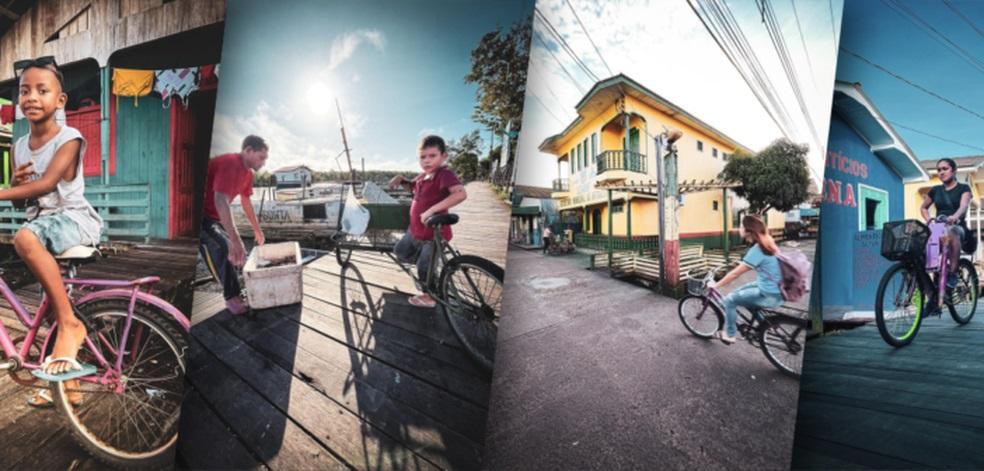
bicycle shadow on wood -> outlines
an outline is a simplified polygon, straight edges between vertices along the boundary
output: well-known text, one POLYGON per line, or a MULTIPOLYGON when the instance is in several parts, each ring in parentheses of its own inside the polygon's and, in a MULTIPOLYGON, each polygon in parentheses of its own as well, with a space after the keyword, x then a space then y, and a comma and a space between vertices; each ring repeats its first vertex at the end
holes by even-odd
POLYGON ((452 469, 474 469, 480 466, 488 396, 488 379, 468 358, 456 341, 439 310, 414 307, 407 302, 408 293, 382 287, 383 280, 366 280, 356 263, 349 263, 341 269, 338 289, 346 345, 353 347, 348 350, 350 369, 343 387, 343 395, 354 398, 353 409, 364 423, 359 439, 365 452, 361 466, 367 469, 412 469, 434 465, 452 469))

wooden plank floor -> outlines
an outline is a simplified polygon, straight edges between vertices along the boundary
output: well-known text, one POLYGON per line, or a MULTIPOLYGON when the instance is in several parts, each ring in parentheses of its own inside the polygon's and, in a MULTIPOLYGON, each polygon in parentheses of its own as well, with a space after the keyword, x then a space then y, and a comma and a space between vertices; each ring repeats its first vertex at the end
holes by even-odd
MULTIPOLYGON (((87 470, 106 469, 103 465, 90 456, 73 440, 62 416, 53 409, 38 410, 25 404, 33 390, 18 385, 5 374, 0 379, 0 469, 64 469, 87 470)), ((150 245, 136 245, 124 251, 104 251, 105 259, 83 266, 79 271, 79 278, 130 279, 153 275, 161 276, 161 282, 154 286, 153 293, 171 300, 184 312, 190 312, 190 281, 197 256, 197 240, 186 239, 177 241, 164 241, 150 245)), ((40 302, 40 291, 38 283, 21 283, 15 294, 30 312, 34 312, 40 302)), ((22 335, 25 329, 4 300, 0 309, 0 319, 13 337, 22 335)), ((18 270, 9 267, 4 279, 18 278, 18 270)))
POLYGON ((909 469, 926 468, 964 469, 984 468, 984 455, 979 448, 984 436, 984 370, 979 354, 984 350, 984 305, 979 305, 976 317, 966 326, 959 326, 946 314, 941 318, 931 317, 924 322, 913 343, 902 349, 892 348, 884 342, 873 324, 810 341, 806 349, 800 393, 792 468, 834 469, 875 468, 909 469))
MULTIPOLYGON (((474 365, 461 348, 439 310, 416 308, 406 302, 408 293, 416 292, 411 279, 384 254, 356 251, 351 268, 341 269, 331 254, 304 266, 304 300, 298 305, 259 311, 248 317, 235 317, 225 311, 221 294, 213 290, 196 292, 193 311, 192 348, 179 448, 178 466, 195 468, 344 469, 477 469, 481 466, 490 377, 474 365)), ((479 255, 504 265, 510 211, 484 183, 468 184, 469 199, 454 211, 462 216, 452 243, 463 253, 479 255)))

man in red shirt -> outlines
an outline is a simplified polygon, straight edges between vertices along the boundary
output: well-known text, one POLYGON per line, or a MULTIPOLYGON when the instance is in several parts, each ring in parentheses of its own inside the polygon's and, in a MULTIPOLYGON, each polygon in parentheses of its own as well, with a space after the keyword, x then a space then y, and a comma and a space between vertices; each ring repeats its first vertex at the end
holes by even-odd
POLYGON ((221 155, 213 158, 209 163, 205 187, 203 219, 201 229, 201 253, 213 275, 222 282, 227 309, 233 314, 243 314, 249 309, 242 299, 236 268, 244 265, 246 257, 245 247, 233 219, 230 204, 239 195, 242 209, 253 229, 256 245, 263 245, 265 238, 250 200, 252 192, 253 171, 261 169, 267 159, 268 147, 261 137, 250 135, 244 139, 241 152, 221 155))

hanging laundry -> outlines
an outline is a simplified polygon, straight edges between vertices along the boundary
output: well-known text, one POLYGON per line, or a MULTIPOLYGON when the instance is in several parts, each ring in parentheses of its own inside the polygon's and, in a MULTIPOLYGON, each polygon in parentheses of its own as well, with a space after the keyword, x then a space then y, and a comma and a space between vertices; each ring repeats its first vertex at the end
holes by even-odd
POLYGON ((216 73, 217 65, 206 65, 201 67, 200 71, 199 88, 202 89, 211 89, 216 87, 218 82, 218 77, 216 73))
POLYGON ((154 70, 140 70, 113 68, 113 94, 117 96, 117 106, 119 96, 123 96, 127 97, 131 96, 135 98, 135 106, 138 106, 138 97, 150 94, 153 89, 154 75, 154 70))
POLYGON ((187 110, 188 104, 187 96, 199 88, 199 67, 188 67, 190 68, 169 69, 159 70, 155 72, 156 80, 154 91, 160 94, 163 100, 163 104, 164 108, 168 108, 172 98, 177 97, 182 101, 187 110))
POLYGON ((0 125, 5 125, 13 123, 15 118, 15 112, 13 104, 7 104, 3 105, 0 105, 0 125))

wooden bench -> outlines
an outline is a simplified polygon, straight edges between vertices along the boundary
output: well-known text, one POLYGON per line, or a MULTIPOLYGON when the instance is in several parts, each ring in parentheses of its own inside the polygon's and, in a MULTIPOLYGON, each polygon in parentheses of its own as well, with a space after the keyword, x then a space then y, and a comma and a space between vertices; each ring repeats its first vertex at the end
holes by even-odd
MULTIPOLYGON (((85 197, 103 218, 102 242, 121 237, 141 239, 148 243, 150 237, 150 190, 148 184, 129 184, 125 185, 86 185, 85 197)), ((25 210, 15 208, 10 201, 0 201, 0 234, 13 235, 22 225, 27 218, 25 210)))
MULTIPOLYGON (((656 281, 660 280, 659 259, 658 250, 645 250, 636 252, 617 252, 613 254, 611 267, 608 266, 608 253, 602 253, 592 254, 591 268, 609 268, 614 276, 631 276, 656 281)), ((679 261, 681 281, 687 280, 687 272, 699 269, 704 269, 708 268, 708 262, 703 253, 703 246, 699 244, 686 244, 680 247, 680 256, 679 261)))

